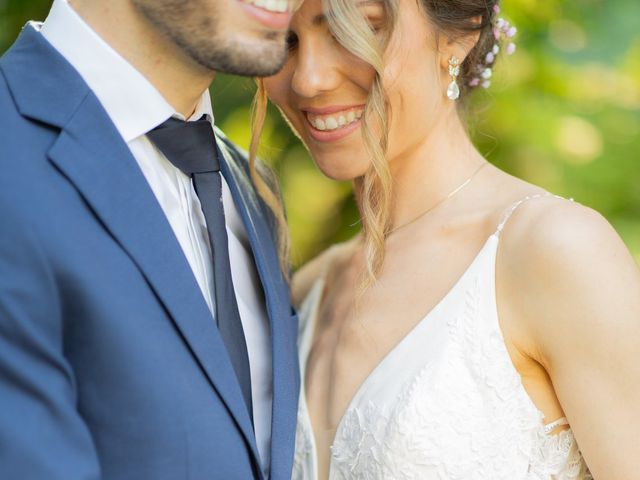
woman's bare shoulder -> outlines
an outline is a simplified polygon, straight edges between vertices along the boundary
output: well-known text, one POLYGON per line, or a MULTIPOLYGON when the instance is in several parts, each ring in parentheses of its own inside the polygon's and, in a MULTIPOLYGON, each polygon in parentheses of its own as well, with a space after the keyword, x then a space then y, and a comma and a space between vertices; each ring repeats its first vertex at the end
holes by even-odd
POLYGON ((353 253, 358 242, 357 237, 348 241, 331 246, 325 250, 316 257, 305 264, 294 274, 292 281, 292 299, 295 306, 298 308, 313 286, 320 278, 325 278, 331 272, 332 268, 353 253))
MULTIPOLYGON (((630 311, 640 313, 640 272, 634 259, 617 233, 605 218, 597 211, 574 202, 552 198, 523 204, 506 226, 501 243, 500 259, 505 275, 502 284, 507 286, 514 308, 522 314, 518 316, 531 337, 539 339, 538 346, 570 338, 575 344, 582 337, 602 338, 605 333, 595 326, 603 327, 610 333, 633 327, 623 323, 631 323, 630 311)), ((567 348, 564 344, 554 348, 567 348)))
POLYGON ((610 224, 599 212, 576 202, 550 196, 523 203, 506 225, 502 243, 506 254, 523 267, 551 269, 556 271, 564 269, 581 268, 588 270, 597 268, 597 264, 608 259, 609 255, 624 257, 623 263, 632 262, 632 258, 619 236, 610 224))

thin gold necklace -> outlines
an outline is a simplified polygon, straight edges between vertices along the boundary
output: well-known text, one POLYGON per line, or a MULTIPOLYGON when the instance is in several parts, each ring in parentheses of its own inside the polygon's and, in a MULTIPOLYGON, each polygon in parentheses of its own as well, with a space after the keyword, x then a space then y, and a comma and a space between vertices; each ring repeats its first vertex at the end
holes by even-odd
POLYGON ((417 221, 454 196, 466 187, 475 177, 475 176, 489 163, 485 161, 462 183, 453 190, 446 196, 427 209, 411 220, 401 225, 394 228, 387 233, 387 237, 388 236, 400 229, 412 224, 417 221))

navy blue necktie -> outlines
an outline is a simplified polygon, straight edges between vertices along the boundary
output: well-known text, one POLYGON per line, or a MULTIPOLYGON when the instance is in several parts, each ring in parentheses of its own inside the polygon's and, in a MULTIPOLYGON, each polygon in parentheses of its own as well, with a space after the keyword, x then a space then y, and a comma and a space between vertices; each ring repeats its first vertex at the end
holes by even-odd
POLYGON ((222 180, 216 146, 216 140, 210 123, 204 116, 197 121, 187 122, 171 118, 146 135, 153 142, 172 164, 192 179, 194 187, 200 201, 206 222, 213 259, 215 290, 215 316, 218 328, 225 344, 240 385, 250 416, 252 417, 251 382, 248 353, 232 280, 222 197, 222 180))

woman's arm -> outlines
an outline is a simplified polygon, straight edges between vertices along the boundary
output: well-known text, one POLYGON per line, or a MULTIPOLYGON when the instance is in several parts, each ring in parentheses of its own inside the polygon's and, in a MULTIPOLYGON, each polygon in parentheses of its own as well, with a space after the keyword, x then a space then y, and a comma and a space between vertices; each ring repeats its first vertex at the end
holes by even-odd
POLYGON ((595 212, 579 205, 556 201, 528 207, 528 219, 523 214, 514 224, 511 239, 506 242, 504 258, 509 285, 505 287, 509 292, 511 311, 516 313, 531 341, 525 348, 533 358, 543 365, 551 377, 555 391, 569 421, 586 461, 596 480, 630 480, 638 477, 640 430, 640 271, 623 243, 604 218, 595 212))

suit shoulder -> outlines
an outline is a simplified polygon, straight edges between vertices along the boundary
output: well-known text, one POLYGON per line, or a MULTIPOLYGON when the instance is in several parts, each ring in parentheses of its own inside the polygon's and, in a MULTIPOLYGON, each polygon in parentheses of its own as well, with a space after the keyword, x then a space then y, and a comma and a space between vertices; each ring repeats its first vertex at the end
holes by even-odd
POLYGON ((20 162, 21 157, 37 154, 42 157, 53 141, 55 129, 49 126, 26 117, 20 111, 15 101, 1 66, 0 67, 0 164, 5 172, 24 163, 20 162))
MULTIPOLYGON (((6 129, 16 121, 17 117, 22 118, 18 111, 18 109, 12 95, 1 63, 0 64, 0 126, 2 126, 2 132, 6 133, 10 131, 6 129)), ((12 139, 10 135, 5 138, 3 136, 3 141, 12 139)))

